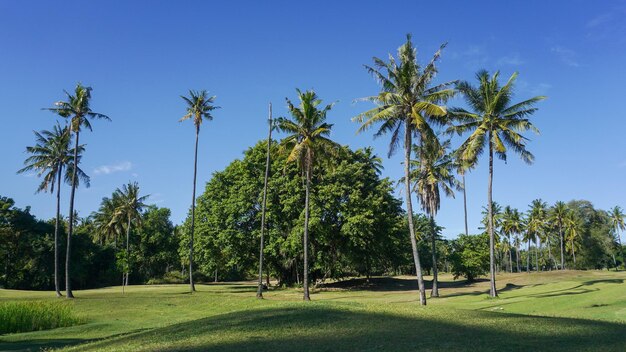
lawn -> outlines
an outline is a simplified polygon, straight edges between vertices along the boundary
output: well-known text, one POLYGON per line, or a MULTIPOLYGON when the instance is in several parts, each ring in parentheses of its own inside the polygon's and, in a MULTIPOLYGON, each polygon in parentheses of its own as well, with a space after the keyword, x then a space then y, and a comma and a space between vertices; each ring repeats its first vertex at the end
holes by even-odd
MULTIPOLYGON (((78 298, 71 302, 74 312, 84 319, 84 324, 51 330, 0 336, 0 351, 36 351, 54 348, 75 351, 293 351, 522 351, 626 351, 626 272, 588 271, 527 273, 499 275, 500 298, 494 299, 487 298, 488 282, 482 281, 470 285, 442 274, 441 298, 428 300, 428 307, 420 307, 415 292, 415 284, 409 277, 377 278, 368 284, 361 280, 334 283, 312 295, 313 302, 301 302, 301 293, 294 289, 273 290, 265 294, 266 299, 260 301, 254 298, 255 287, 249 283, 198 285, 198 293, 187 293, 188 285, 135 286, 128 288, 123 295, 119 287, 74 292, 78 298)), ((0 300, 55 300, 53 293, 47 292, 0 290, 0 300)))

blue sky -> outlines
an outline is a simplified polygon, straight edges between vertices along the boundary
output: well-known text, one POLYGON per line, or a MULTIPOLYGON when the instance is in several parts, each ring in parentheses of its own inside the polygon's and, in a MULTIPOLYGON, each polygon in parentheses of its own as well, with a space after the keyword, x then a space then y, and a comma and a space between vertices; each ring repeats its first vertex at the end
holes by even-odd
MULTIPOLYGON (((275 116, 286 114, 284 97, 296 98, 294 88, 314 88, 325 101, 338 101, 328 119, 335 124, 332 138, 353 148, 373 145, 379 155, 386 155, 388 138, 373 140, 371 132, 355 136, 357 125, 349 119, 370 106, 366 103, 353 103, 353 99, 377 93, 377 84, 362 68, 374 56, 385 57, 403 43, 406 33, 412 32, 420 60, 425 63, 442 42, 449 42, 440 63, 439 82, 456 79, 472 79, 477 69, 500 70, 505 77, 519 70, 518 100, 542 94, 549 96, 532 119, 542 132, 528 145, 537 157, 534 165, 528 167, 512 155, 507 164, 499 161, 495 164, 494 200, 525 210, 532 199, 540 197, 551 204, 557 200, 588 199, 601 209, 625 203, 624 173, 626 169, 623 102, 626 96, 626 1, 552 1, 435 1, 431 2, 397 1, 391 5, 378 1, 272 2, 268 1, 190 2, 156 1, 0 1, 0 141, 2 164, 0 171, 0 195, 13 197, 21 208, 29 204, 37 217, 48 218, 54 215, 54 198, 47 194, 33 194, 39 181, 31 175, 15 175, 26 156, 23 149, 34 142, 32 131, 51 128, 56 116, 41 109, 64 97, 63 89, 72 90, 77 81, 93 87, 93 110, 109 115, 113 122, 95 121, 93 132, 85 132, 80 139, 87 144, 83 167, 92 177, 92 188, 78 190, 76 203, 81 217, 97 209, 100 200, 127 181, 137 181, 153 203, 171 208, 176 224, 186 216, 191 196, 194 131, 191 123, 178 123, 186 108, 179 96, 189 89, 208 89, 221 107, 201 130, 198 183, 201 190, 214 171, 220 170, 266 134, 267 103, 273 101, 275 116)), ((476 230, 487 194, 487 170, 484 162, 467 177, 470 227, 476 230)), ((462 197, 444 199, 438 219, 449 238, 463 230, 462 197)), ((401 173, 400 154, 384 160, 385 174, 397 180, 401 173)))

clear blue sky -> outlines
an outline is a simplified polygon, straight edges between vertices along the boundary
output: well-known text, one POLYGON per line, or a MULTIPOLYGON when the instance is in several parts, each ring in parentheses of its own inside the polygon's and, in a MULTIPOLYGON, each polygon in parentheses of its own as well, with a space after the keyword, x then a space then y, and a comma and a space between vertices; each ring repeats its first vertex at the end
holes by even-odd
MULTIPOLYGON (((92 176, 92 188, 77 191, 77 208, 82 217, 97 209, 100 199, 129 180, 137 181, 153 203, 171 208, 176 224, 185 217, 191 200, 194 131, 191 123, 178 123, 186 108, 179 96, 189 89, 206 89, 217 96, 218 109, 214 121, 204 124, 201 132, 198 183, 201 191, 213 172, 220 170, 266 134, 267 103, 273 101, 276 115, 286 114, 284 97, 295 98, 294 88, 314 88, 325 101, 339 101, 328 119, 335 124, 332 138, 353 148, 373 145, 378 154, 385 155, 388 138, 373 140, 371 133, 355 135, 357 127, 349 118, 370 107, 365 103, 353 103, 353 99, 377 93, 378 86, 362 67, 374 56, 385 57, 403 43, 406 32, 412 32, 422 62, 428 60, 441 42, 450 42, 441 59, 439 80, 472 79, 477 69, 501 70, 504 77, 519 70, 518 99, 540 94, 549 96, 533 119, 542 132, 528 145, 538 158, 533 166, 527 166, 512 155, 508 164, 498 161, 495 166, 494 200, 525 210, 532 199, 540 197, 551 204, 557 200, 588 199, 601 209, 625 203, 624 173, 626 169, 624 100, 626 96, 626 1, 433 1, 429 2, 397 1, 391 6, 379 1, 272 2, 268 1, 190 2, 158 1, 0 1, 0 141, 1 145, 0 194, 14 198, 20 208, 31 204, 33 213, 44 219, 54 215, 54 198, 48 194, 33 194, 39 180, 31 175, 15 175, 26 155, 23 150, 34 141, 32 130, 49 129, 56 116, 41 109, 64 97, 63 89, 71 90, 78 81, 93 87, 93 110, 110 115, 112 122, 95 121, 93 131, 81 135, 87 147, 82 167, 92 176)), ((477 229, 482 205, 486 203, 487 173, 484 162, 467 177, 470 226, 477 229)), ((462 198, 443 200, 439 218, 448 238, 463 230, 462 198)), ((401 172, 400 155, 384 160, 385 174, 397 180, 401 172)))

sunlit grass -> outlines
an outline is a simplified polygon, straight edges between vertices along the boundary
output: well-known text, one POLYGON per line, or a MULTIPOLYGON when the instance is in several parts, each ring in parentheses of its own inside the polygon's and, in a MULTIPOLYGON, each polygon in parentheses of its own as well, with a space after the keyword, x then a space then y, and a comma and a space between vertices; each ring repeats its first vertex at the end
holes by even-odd
POLYGON ((44 330, 70 326, 78 324, 81 320, 73 313, 71 306, 64 302, 24 301, 18 301, 16 302, 0 302, 0 334, 44 330))

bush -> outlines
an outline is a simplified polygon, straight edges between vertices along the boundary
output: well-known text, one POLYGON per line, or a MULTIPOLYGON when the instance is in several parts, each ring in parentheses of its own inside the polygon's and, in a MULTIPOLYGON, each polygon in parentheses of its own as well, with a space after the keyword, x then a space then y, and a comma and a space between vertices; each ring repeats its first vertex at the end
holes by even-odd
POLYGON ((485 275, 489 270, 489 237, 486 233, 479 235, 460 235, 458 239, 452 241, 452 253, 450 257, 452 266, 452 270, 455 279, 461 276, 466 277, 468 281, 472 281, 479 276, 485 275))
POLYGON ((154 278, 147 281, 147 285, 164 284, 182 284, 188 282, 188 276, 183 274, 179 271, 170 271, 165 273, 162 278, 154 278))
POLYGON ((74 315, 70 305, 63 303, 58 303, 32 301, 28 302, 0 302, 0 334, 24 332, 51 329, 75 325, 81 323, 81 319, 74 315))

